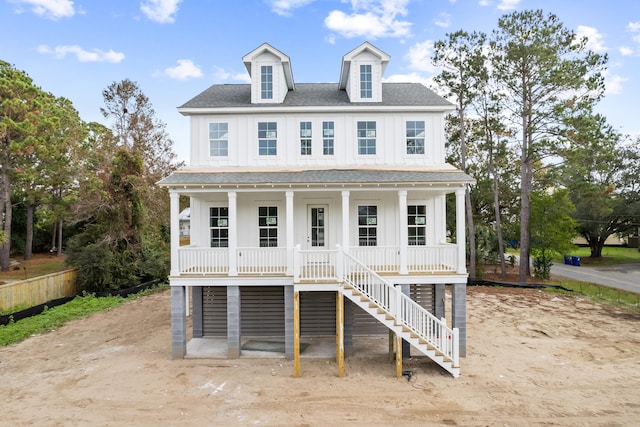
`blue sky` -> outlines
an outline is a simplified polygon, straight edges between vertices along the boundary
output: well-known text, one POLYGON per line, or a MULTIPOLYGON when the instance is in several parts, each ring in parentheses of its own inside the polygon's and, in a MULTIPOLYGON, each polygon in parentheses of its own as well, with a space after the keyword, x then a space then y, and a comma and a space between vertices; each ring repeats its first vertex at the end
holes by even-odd
POLYGON ((189 128, 187 118, 180 115, 176 108, 214 83, 244 83, 249 77, 240 58, 264 42, 268 42, 291 58, 295 82, 337 82, 342 56, 364 41, 369 41, 390 55, 391 61, 385 73, 386 80, 427 82, 438 71, 430 65, 433 42, 444 39, 446 34, 459 30, 491 32, 496 27, 499 17, 514 10, 539 9, 556 14, 566 26, 589 37, 592 50, 609 55, 606 96, 598 108, 615 128, 626 134, 640 134, 637 106, 640 95, 640 2, 625 0, 419 0, 17 0, 0 0, 0 58, 27 72, 38 86, 51 93, 71 99, 84 121, 96 121, 110 125, 98 111, 103 104, 102 91, 111 83, 128 78, 136 82, 150 99, 159 119, 163 121, 181 159, 188 159, 189 128))

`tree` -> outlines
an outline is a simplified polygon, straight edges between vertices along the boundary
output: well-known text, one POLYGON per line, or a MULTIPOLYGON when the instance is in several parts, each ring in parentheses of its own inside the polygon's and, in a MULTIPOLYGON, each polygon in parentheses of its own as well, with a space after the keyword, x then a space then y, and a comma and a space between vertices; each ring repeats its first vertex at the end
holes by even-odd
POLYGON ((11 246, 12 209, 11 194, 15 182, 19 182, 21 177, 29 170, 29 163, 42 141, 38 137, 38 132, 44 126, 43 122, 49 119, 49 115, 43 114, 51 97, 34 85, 32 79, 24 72, 16 69, 5 61, 0 61, 0 212, 3 217, 3 243, 0 249, 0 268, 4 271, 8 271, 11 246))
MULTIPOLYGON (((456 108, 460 153, 460 168, 463 172, 467 173, 466 110, 477 95, 482 85, 486 82, 487 72, 485 65, 486 59, 484 52, 484 45, 486 38, 484 34, 475 32, 470 34, 464 31, 459 31, 448 35, 448 41, 437 41, 434 47, 433 63, 443 68, 441 73, 433 79, 447 90, 447 97, 454 99, 456 108)), ((466 215, 468 230, 470 263, 469 274, 472 279, 476 274, 476 250, 474 220, 469 186, 465 192, 466 204, 466 215)))
POLYGON ((601 72, 606 62, 606 56, 600 56, 586 49, 586 39, 577 37, 575 33, 567 28, 552 14, 544 15, 541 10, 531 11, 519 11, 499 18, 498 29, 493 32, 490 47, 493 72, 501 93, 505 94, 503 104, 514 127, 520 130, 520 264, 519 275, 522 282, 530 275, 529 259, 530 255, 530 222, 531 212, 530 195, 533 189, 534 167, 544 159, 557 153, 564 141, 560 135, 564 123, 562 119, 595 103, 603 93, 603 77, 601 72))
POLYGON ((534 257, 534 268, 537 278, 549 279, 553 255, 567 253, 573 246, 571 240, 576 234, 576 223, 571 214, 575 208, 568 198, 568 189, 557 189, 550 193, 546 192, 535 192, 531 194, 531 219, 530 223, 531 243, 531 250, 534 257))

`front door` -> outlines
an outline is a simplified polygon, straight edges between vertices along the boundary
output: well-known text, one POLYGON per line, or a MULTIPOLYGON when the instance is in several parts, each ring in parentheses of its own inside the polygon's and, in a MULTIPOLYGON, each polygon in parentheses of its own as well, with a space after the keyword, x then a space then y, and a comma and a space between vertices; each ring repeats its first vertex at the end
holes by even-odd
POLYGON ((308 222, 307 249, 327 249, 328 245, 327 238, 327 230, 326 230, 328 206, 326 205, 308 205, 308 222))

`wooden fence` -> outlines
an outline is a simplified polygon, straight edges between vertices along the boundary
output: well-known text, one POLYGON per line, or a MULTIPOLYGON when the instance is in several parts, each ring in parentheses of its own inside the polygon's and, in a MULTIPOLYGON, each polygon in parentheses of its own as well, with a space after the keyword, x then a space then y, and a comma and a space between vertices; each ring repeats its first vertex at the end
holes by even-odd
POLYGON ((71 269, 60 272, 7 284, 0 285, 0 311, 6 311, 14 307, 30 307, 41 304, 54 299, 75 295, 78 292, 76 284, 76 269, 71 269))

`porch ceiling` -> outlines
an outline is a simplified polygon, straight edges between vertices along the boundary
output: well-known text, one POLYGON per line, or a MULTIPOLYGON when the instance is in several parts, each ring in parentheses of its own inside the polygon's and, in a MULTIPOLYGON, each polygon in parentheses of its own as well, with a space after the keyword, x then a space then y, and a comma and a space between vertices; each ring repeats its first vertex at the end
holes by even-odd
POLYGON ((366 169, 325 169, 323 170, 271 171, 241 171, 217 170, 209 172, 184 170, 176 172, 160 181, 158 185, 165 187, 174 187, 178 186, 191 187, 225 186, 240 187, 271 186, 293 187, 302 186, 307 187, 311 186, 316 187, 341 185, 346 186, 355 185, 359 186, 366 185, 388 186, 435 185, 460 186, 474 182, 473 178, 455 169, 444 171, 421 171, 366 169))

